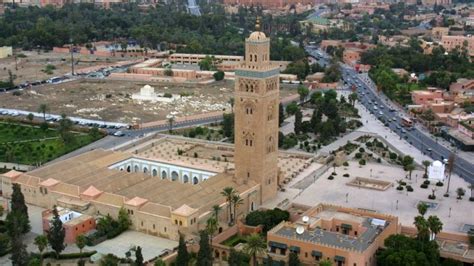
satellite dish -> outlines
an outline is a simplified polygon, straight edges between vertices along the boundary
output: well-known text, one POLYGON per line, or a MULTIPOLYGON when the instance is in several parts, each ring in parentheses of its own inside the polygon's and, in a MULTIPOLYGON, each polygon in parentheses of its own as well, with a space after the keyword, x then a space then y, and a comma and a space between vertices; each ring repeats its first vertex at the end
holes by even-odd
POLYGON ((309 217, 307 216, 303 216, 302 219, 303 222, 306 223, 309 221, 309 217))
POLYGON ((300 235, 303 234, 304 230, 305 230, 303 226, 297 226, 296 231, 296 233, 300 235))

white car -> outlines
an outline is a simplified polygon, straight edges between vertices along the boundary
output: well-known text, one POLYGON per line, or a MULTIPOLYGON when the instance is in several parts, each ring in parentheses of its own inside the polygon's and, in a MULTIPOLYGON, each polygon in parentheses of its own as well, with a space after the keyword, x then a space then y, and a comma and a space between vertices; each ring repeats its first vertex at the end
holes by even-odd
POLYGON ((116 132, 112 135, 119 137, 121 137, 125 135, 122 131, 118 131, 116 132))

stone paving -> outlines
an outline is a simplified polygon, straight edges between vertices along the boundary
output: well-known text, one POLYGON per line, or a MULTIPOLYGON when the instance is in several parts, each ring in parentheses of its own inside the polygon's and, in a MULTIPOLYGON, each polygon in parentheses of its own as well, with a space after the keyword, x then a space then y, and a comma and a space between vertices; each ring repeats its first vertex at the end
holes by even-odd
POLYGON ((378 164, 370 164, 360 167, 357 162, 351 160, 349 167, 336 167, 337 176, 332 180, 327 179, 333 170, 332 167, 327 171, 312 184, 300 192, 296 197, 293 202, 313 206, 322 202, 351 207, 368 209, 383 213, 395 215, 399 217, 399 221, 404 225, 411 226, 417 213, 416 205, 420 201, 435 202, 440 204, 436 210, 429 210, 427 215, 437 215, 442 221, 444 225, 443 230, 455 232, 459 232, 464 223, 474 224, 474 212, 467 212, 465 211, 473 208, 473 203, 468 201, 469 191, 462 200, 456 200, 455 191, 459 186, 467 189, 467 183, 462 179, 456 176, 452 177, 450 188, 451 197, 447 198, 442 196, 446 190, 446 184, 442 187, 437 187, 431 184, 428 189, 424 189, 420 188, 421 183, 426 179, 421 178, 423 171, 414 171, 412 175, 412 180, 405 179, 406 173, 402 168, 395 166, 390 166, 378 164), (394 185, 385 191, 379 191, 370 189, 354 187, 345 184, 356 177, 370 178, 392 182, 394 185), (414 188, 414 192, 399 191, 394 188, 397 186, 396 180, 403 179, 414 188), (435 195, 438 197, 434 200, 428 200, 428 195, 432 192, 431 188, 437 188, 435 195), (345 173, 349 173, 350 177, 348 178, 341 176, 345 173))

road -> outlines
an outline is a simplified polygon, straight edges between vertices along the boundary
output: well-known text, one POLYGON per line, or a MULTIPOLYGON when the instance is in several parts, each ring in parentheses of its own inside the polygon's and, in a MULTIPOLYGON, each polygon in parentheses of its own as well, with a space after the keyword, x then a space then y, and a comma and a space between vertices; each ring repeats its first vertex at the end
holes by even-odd
MULTIPOLYGON (((427 155, 434 160, 441 160, 448 159, 451 153, 454 153, 454 163, 453 172, 468 182, 474 184, 474 167, 473 163, 460 156, 454 151, 435 140, 427 133, 418 127, 414 127, 407 129, 400 126, 400 121, 402 116, 407 116, 403 111, 399 109, 385 97, 377 92, 373 82, 366 78, 362 79, 355 70, 349 67, 342 65, 342 79, 349 85, 354 85, 360 101, 376 118, 384 122, 385 126, 389 128, 401 138, 405 139, 422 153, 427 155)), ((313 48, 306 48, 307 52, 312 56, 319 59, 322 65, 327 65, 330 59, 327 55, 313 48)))

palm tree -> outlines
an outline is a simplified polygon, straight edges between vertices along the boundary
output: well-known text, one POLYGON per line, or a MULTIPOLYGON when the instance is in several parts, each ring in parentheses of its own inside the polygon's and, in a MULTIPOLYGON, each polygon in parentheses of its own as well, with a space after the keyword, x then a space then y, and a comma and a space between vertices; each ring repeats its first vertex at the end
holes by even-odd
POLYGON ((246 238, 247 243, 245 244, 244 249, 243 249, 245 253, 252 257, 253 263, 254 266, 257 266, 257 255, 261 254, 265 252, 267 246, 265 241, 259 234, 253 233, 246 238))
POLYGON ((221 207, 220 206, 216 204, 217 205, 214 205, 212 206, 214 214, 213 214, 217 221, 219 220, 219 213, 221 209, 221 207))
POLYGON ((414 164, 410 164, 406 166, 406 169, 409 173, 409 178, 411 181, 412 177, 412 173, 414 169, 415 171, 415 166, 414 164))
POLYGON ((244 204, 243 203, 243 199, 238 194, 234 194, 232 197, 231 202, 233 206, 233 215, 234 219, 237 219, 237 209, 238 205, 244 204))
POLYGON ((427 220, 428 226, 431 232, 431 236, 430 239, 433 240, 434 240, 437 234, 442 230, 443 224, 437 216, 429 216, 427 220))
POLYGON ((423 218, 426 213, 428 209, 428 205, 426 203, 422 202, 418 204, 417 207, 419 213, 423 218))
POLYGON ((232 197, 236 192, 234 188, 230 187, 225 187, 221 193, 221 195, 225 197, 226 198, 227 206, 229 217, 228 221, 230 224, 232 219, 231 215, 232 207, 231 205, 232 197))
POLYGON ((39 235, 34 239, 34 243, 37 247, 40 253, 40 263, 42 266, 43 256, 43 252, 46 248, 48 244, 48 240, 46 236, 44 235, 39 235))
POLYGON ((422 161, 422 163, 425 168, 425 170, 423 178, 428 178, 427 172, 429 165, 430 167, 431 162, 427 160, 423 160, 425 161, 422 161))
POLYGON ((46 112, 50 111, 49 110, 49 109, 48 105, 43 103, 44 104, 40 104, 38 109, 38 113, 39 112, 43 114, 43 118, 45 122, 46 121, 45 116, 46 112))
POLYGON ((354 105, 358 98, 357 93, 354 92, 352 93, 348 96, 348 98, 352 106, 354 106, 354 105))
POLYGON ((423 216, 416 216, 415 219, 414 224, 417 229, 417 238, 420 240, 428 240, 429 236, 429 228, 428 224, 426 220, 423 216))
POLYGON ((218 226, 218 221, 215 217, 211 216, 207 221, 206 226, 206 231, 207 231, 209 235, 209 240, 211 248, 212 246, 212 239, 214 235, 217 230, 218 226))

